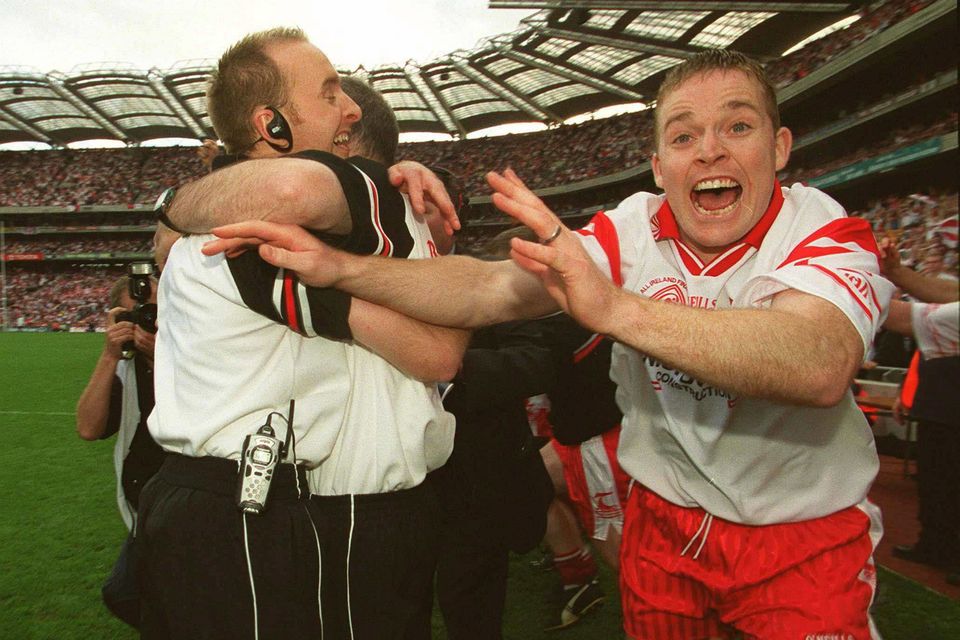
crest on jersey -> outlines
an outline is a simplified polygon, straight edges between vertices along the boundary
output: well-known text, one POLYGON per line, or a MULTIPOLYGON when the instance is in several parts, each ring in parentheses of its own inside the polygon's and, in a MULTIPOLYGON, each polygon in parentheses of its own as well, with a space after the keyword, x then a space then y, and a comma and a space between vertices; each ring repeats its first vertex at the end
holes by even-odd
POLYGON ((687 298, 685 289, 676 283, 669 283, 654 291, 648 295, 649 298, 665 302, 686 305, 687 303, 687 298))

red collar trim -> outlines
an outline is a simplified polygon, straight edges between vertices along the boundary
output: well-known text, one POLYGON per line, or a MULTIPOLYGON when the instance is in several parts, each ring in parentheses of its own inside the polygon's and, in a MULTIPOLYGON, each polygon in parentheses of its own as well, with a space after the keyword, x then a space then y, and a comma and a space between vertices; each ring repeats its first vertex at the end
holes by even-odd
MULTIPOLYGON (((731 244, 745 243, 759 249, 763 240, 783 206, 784 200, 780 183, 775 179, 771 200, 765 212, 752 229, 741 239, 731 244)), ((668 200, 664 200, 654 217, 655 240, 672 239, 681 241, 678 226, 668 200)))

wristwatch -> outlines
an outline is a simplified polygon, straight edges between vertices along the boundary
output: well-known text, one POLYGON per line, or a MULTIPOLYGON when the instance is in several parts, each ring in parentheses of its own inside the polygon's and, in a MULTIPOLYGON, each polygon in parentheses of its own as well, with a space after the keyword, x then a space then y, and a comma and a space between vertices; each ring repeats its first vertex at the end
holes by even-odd
POLYGON ((177 191, 175 187, 169 187, 160 194, 154 206, 153 210, 157 220, 165 225, 172 230, 178 233, 184 234, 185 232, 172 223, 168 215, 168 211, 172 203, 177 191))

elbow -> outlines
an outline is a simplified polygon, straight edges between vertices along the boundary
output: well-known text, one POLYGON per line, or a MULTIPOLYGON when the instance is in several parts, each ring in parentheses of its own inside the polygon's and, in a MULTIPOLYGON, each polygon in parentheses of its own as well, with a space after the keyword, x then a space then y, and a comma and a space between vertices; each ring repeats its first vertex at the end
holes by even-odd
POLYGON ((98 439, 100 434, 93 428, 89 425, 78 420, 76 427, 77 434, 82 440, 89 441, 94 441, 98 439))
POLYGON ((454 379, 459 372, 462 361, 461 355, 450 353, 441 355, 432 359, 419 373, 422 375, 415 376, 423 382, 429 383, 440 382, 448 382, 454 379))
POLYGON ((817 408, 829 408, 837 405, 848 395, 854 378, 862 360, 853 358, 851 353, 851 357, 845 358, 830 365, 818 367, 807 388, 809 393, 805 403, 817 408))

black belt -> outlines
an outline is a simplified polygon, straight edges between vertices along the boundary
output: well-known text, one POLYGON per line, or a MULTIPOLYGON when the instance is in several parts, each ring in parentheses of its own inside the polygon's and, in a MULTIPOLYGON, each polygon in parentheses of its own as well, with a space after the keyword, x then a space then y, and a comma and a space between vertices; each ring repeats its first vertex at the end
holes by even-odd
MULTIPOLYGON (((231 497, 236 495, 239 470, 239 461, 209 456, 193 457, 169 452, 158 473, 159 477, 167 483, 177 486, 202 490, 231 497)), ((305 466, 282 463, 275 468, 269 494, 270 500, 290 500, 307 499, 309 495, 305 466)))

